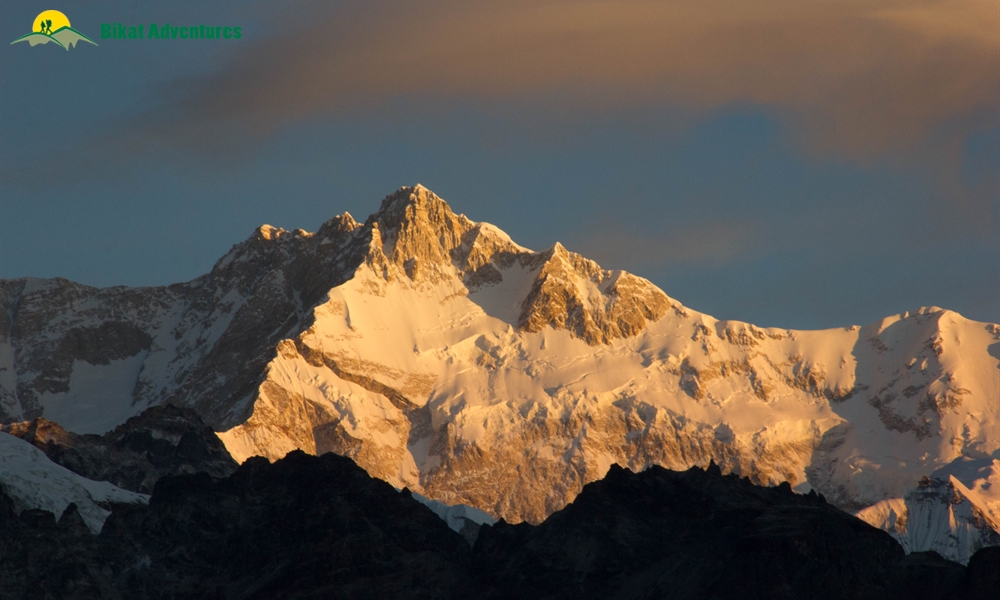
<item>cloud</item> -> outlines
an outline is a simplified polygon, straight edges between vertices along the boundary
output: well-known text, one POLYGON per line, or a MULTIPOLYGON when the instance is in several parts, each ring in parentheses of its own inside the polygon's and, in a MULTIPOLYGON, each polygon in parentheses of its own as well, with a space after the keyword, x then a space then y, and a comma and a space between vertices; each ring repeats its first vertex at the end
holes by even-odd
POLYGON ((758 258, 775 244, 766 224, 755 221, 710 220, 684 227, 675 227, 656 233, 640 226, 630 227, 622 223, 604 223, 570 243, 570 249, 596 261, 607 269, 624 269, 636 272, 666 267, 721 266, 758 258))
MULTIPOLYGON (((85 164, 78 172, 95 172, 110 165, 127 172, 127 163, 154 149, 212 156, 211 164, 248 149, 281 129, 317 119, 389 118, 408 107, 455 103, 508 112, 534 126, 551 121, 585 122, 606 113, 627 114, 631 109, 664 106, 698 117, 732 104, 764 105, 782 117, 802 149, 819 157, 926 167, 942 197, 943 217, 961 222, 994 223, 995 182, 969 187, 961 183, 954 150, 969 134, 1000 126, 997 104, 1000 100, 1000 18, 994 0, 705 0, 699 3, 662 0, 433 0, 417 3, 392 0, 281 8, 286 17, 270 37, 244 40, 232 63, 217 73, 173 80, 163 87, 166 102, 103 139, 91 141, 86 155, 62 161, 85 164), (939 165, 939 147, 950 153, 939 165)), ((6 181, 32 181, 49 166, 9 165, 2 174, 6 181)))
POLYGON ((738 101, 783 107, 796 116, 800 134, 811 148, 859 157, 911 148, 943 124, 995 110, 1000 86, 998 20, 995 2, 980 0, 873 0, 763 1, 709 0, 697 3, 638 0, 592 1, 557 0, 457 2, 446 0, 419 3, 373 2, 368 8, 329 12, 303 28, 290 30, 251 46, 230 69, 216 76, 182 82, 191 92, 178 107, 182 118, 197 121, 232 121, 260 134, 310 117, 362 112, 402 97, 448 98, 490 104, 535 97, 556 97, 564 110, 580 111, 670 102, 704 111, 738 101))

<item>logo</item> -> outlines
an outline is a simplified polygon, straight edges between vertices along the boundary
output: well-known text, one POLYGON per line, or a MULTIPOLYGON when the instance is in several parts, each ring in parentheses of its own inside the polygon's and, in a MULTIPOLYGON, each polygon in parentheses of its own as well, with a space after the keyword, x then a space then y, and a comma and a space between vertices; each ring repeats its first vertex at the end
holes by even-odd
POLYGON ((203 25, 173 26, 166 22, 161 25, 150 23, 147 29, 145 24, 128 26, 120 23, 101 23, 101 38, 126 40, 139 39, 185 39, 189 40, 208 39, 218 40, 225 39, 240 39, 242 35, 242 27, 203 25))
POLYGON ((34 21, 31 32, 15 40, 11 44, 27 41, 33 47, 39 44, 54 43, 68 51, 82 40, 96 46, 98 45, 82 33, 72 28, 69 20, 62 12, 55 10, 46 10, 38 15, 34 21))

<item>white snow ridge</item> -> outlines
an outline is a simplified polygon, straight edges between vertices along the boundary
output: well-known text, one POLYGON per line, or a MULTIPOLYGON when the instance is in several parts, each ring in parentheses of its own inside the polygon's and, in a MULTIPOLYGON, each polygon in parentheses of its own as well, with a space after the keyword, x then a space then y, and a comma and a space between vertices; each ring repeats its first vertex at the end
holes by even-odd
POLYGON ((6 433, 0 432, 0 487, 14 500, 16 513, 31 508, 42 509, 53 513, 58 520, 70 503, 76 503, 81 517, 92 532, 99 533, 110 512, 98 503, 146 503, 150 496, 124 490, 106 482, 99 482, 84 478, 49 460, 42 451, 25 441, 6 433))

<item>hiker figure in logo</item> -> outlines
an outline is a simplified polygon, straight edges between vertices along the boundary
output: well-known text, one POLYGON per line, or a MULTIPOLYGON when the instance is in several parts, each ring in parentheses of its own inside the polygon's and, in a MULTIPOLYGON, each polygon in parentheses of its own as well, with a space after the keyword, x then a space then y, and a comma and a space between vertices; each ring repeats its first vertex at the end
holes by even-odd
POLYGON ((40 33, 48 35, 52 34, 51 26, 52 22, 51 20, 45 20, 40 23, 41 28, 40 33))

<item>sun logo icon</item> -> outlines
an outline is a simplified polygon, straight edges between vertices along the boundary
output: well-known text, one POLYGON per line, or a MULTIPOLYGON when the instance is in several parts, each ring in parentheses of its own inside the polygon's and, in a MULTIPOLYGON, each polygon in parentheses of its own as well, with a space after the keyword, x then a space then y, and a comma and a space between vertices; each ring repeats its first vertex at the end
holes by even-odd
POLYGON ((32 47, 41 44, 54 43, 67 50, 82 41, 98 46, 97 44, 80 32, 72 28, 69 20, 62 12, 55 10, 45 10, 35 18, 31 32, 15 40, 11 44, 27 41, 32 47))

